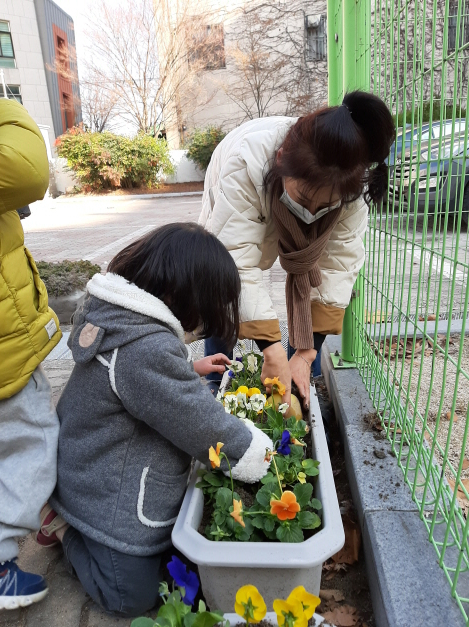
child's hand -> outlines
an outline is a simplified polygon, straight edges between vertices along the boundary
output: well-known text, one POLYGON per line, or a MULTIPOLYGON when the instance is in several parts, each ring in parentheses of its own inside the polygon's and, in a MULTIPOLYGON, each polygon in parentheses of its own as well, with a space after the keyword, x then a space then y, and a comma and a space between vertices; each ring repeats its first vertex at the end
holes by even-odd
POLYGON ((225 365, 231 365, 231 360, 227 356, 221 353, 218 353, 193 362, 193 366, 196 373, 200 376, 204 376, 211 373, 217 373, 222 374, 226 371, 225 365))

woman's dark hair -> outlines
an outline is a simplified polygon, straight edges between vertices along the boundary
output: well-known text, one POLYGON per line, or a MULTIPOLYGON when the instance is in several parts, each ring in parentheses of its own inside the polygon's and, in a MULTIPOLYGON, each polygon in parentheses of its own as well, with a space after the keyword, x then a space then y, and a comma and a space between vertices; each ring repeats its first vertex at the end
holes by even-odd
POLYGON ((239 300, 241 285, 238 271, 234 261, 224 245, 213 235, 195 223, 174 223, 160 227, 126 247, 113 258, 108 267, 108 271, 119 275, 163 301, 181 323, 184 330, 190 332, 203 325, 202 337, 218 336, 229 344, 233 342, 239 330, 239 300))
POLYGON ((282 193, 282 177, 290 177, 303 181, 307 190, 329 187, 334 188, 345 202, 356 199, 364 193, 366 202, 373 201, 377 202, 383 198, 387 187, 387 167, 384 163, 395 137, 395 129, 391 113, 383 101, 375 95, 360 91, 355 91, 346 95, 341 106, 323 108, 298 120, 285 137, 280 158, 276 157, 269 170, 264 177, 264 187, 267 192, 269 188, 275 198, 282 193))

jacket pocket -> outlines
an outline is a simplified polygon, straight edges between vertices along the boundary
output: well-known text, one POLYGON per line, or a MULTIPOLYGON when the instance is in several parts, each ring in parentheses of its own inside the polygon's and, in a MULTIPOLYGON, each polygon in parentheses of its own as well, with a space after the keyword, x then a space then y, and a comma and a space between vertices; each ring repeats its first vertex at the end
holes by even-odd
POLYGON ((180 475, 173 476, 157 473, 148 466, 143 469, 140 481, 140 485, 137 506, 137 515, 140 522, 147 527, 156 528, 166 527, 175 523, 185 492, 188 480, 189 470, 180 475))

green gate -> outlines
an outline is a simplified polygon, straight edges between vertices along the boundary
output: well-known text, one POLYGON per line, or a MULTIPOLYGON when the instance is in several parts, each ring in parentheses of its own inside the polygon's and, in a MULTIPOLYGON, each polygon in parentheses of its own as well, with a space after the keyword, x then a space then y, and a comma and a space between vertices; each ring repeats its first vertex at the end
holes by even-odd
POLYGON ((339 105, 345 92, 358 88, 370 90, 384 99, 396 117, 396 140, 389 157, 389 195, 381 206, 371 206, 366 242, 367 256, 343 324, 342 359, 357 366, 377 412, 375 428, 383 431, 390 441, 432 543, 450 585, 449 589, 467 621, 469 612, 469 547, 468 543, 469 481, 468 411, 469 399, 469 341, 467 337, 469 252, 467 226, 469 210, 468 82, 469 74, 469 0, 328 0, 329 103, 339 105))

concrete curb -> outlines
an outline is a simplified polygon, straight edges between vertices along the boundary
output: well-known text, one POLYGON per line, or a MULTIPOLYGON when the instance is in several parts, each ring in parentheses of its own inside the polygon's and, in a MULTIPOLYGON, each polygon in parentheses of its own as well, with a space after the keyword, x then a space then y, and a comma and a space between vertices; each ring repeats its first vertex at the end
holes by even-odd
POLYGON ((52 200, 61 204, 61 203, 72 202, 82 202, 85 200, 104 200, 108 202, 112 202, 122 200, 146 200, 150 199, 192 196, 202 196, 204 191, 195 191, 191 192, 172 192, 157 194, 133 194, 114 196, 102 195, 84 196, 76 197, 72 196, 68 197, 60 196, 52 200))
POLYGON ((341 338, 330 336, 323 345, 321 367, 340 427, 344 443, 346 468, 351 487, 354 504, 357 509, 362 533, 367 570, 376 623, 380 627, 439 627, 444 624, 457 627, 466 625, 458 606, 451 596, 450 587, 442 569, 438 565, 436 552, 428 540, 426 530, 408 488, 404 483, 402 473, 392 452, 389 442, 378 433, 372 431, 363 418, 374 411, 371 401, 357 370, 333 370, 330 353, 341 348, 341 338))

